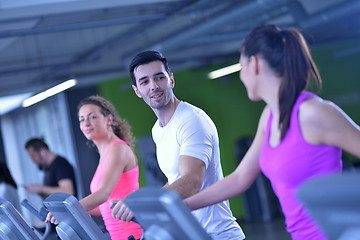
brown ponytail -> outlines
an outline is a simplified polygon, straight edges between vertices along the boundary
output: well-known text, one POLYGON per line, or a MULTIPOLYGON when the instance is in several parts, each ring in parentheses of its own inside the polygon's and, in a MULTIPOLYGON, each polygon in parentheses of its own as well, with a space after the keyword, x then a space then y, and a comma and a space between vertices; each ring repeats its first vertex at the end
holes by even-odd
POLYGON ((322 81, 316 66, 312 58, 307 44, 303 36, 297 29, 291 28, 282 30, 273 25, 266 25, 255 28, 246 38, 242 45, 241 51, 244 56, 249 57, 259 55, 265 60, 276 74, 283 79, 279 91, 279 103, 280 114, 279 125, 281 129, 281 139, 283 139, 289 127, 291 112, 294 104, 300 93, 308 87, 312 77, 316 80, 318 88, 320 90, 322 81))

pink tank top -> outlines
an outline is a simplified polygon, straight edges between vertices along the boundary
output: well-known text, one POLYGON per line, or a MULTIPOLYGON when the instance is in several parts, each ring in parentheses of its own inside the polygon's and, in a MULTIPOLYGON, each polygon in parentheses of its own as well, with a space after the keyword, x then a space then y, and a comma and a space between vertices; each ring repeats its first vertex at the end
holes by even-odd
POLYGON ((269 143, 272 118, 272 113, 270 113, 266 129, 264 142, 260 158, 260 167, 263 172, 271 182, 274 192, 278 196, 285 218, 287 230, 292 236, 292 240, 324 240, 326 238, 313 220, 309 216, 302 204, 296 197, 296 193, 299 187, 308 180, 323 175, 342 172, 341 149, 325 145, 312 145, 305 141, 301 131, 298 119, 298 115, 299 107, 304 100, 315 95, 308 92, 303 92, 298 98, 294 106, 291 114, 290 125, 285 137, 278 146, 272 147, 269 143))
MULTIPOLYGON (((136 239, 140 239, 142 234, 142 230, 139 225, 133 222, 127 223, 112 217, 111 212, 110 204, 110 200, 115 199, 123 199, 129 194, 135 190, 139 189, 138 176, 139 178, 139 170, 138 166, 128 171, 123 173, 122 174, 107 201, 100 205, 99 208, 107 230, 110 234, 112 240, 127 240, 129 235, 133 235, 136 239)), ((112 142, 109 146, 104 157, 103 161, 98 166, 91 182, 90 187, 91 193, 95 192, 99 189, 101 181, 103 177, 107 163, 108 159, 108 153, 111 147, 116 143, 123 143, 128 144, 124 141, 119 139, 112 142)))

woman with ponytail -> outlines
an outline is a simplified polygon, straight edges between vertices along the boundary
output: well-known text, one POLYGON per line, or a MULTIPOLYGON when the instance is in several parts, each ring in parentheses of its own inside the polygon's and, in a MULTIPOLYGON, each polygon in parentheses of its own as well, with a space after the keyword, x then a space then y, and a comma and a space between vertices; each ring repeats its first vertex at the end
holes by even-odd
MULTIPOLYGON (((111 210, 110 201, 114 199, 124 199, 126 196, 139 188, 139 184, 138 180, 139 174, 138 162, 133 148, 134 141, 130 126, 125 120, 119 117, 113 105, 101 96, 91 96, 82 100, 78 106, 78 116, 81 130, 86 138, 94 143, 100 155, 99 163, 90 185, 91 194, 78 202, 92 215, 101 215, 112 240, 127 240, 130 235, 136 239, 140 239, 142 235, 142 230, 139 225, 133 222, 124 222, 112 217, 111 210)), ((56 219, 50 214, 49 214, 46 220, 48 222, 57 223, 56 219)))
POLYGON ((307 91, 311 79, 315 80, 319 89, 321 88, 321 79, 306 42, 301 33, 297 29, 282 29, 272 25, 256 27, 246 38, 241 48, 240 64, 242 68, 239 76, 246 87, 249 99, 253 101, 263 100, 266 105, 260 118, 256 135, 251 146, 236 170, 221 181, 216 183, 205 190, 185 200, 186 204, 192 209, 198 209, 233 197, 247 190, 261 171, 271 182, 274 192, 278 196, 285 218, 287 230, 294 240, 322 240, 327 239, 296 196, 296 192, 302 184, 311 179, 321 176, 340 173, 342 169, 342 149, 360 158, 360 128, 341 109, 331 102, 325 100, 314 94, 307 91))

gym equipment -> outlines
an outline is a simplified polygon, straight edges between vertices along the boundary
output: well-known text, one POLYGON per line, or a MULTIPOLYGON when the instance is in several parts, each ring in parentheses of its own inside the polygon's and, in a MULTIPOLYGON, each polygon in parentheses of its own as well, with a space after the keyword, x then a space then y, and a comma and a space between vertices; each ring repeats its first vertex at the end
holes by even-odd
POLYGON ((41 238, 40 234, 31 226, 30 226, 15 208, 11 203, 4 199, 0 198, 0 239, 7 240, 40 240, 41 238))
MULTIPOLYGON (((44 222, 47 216, 48 212, 43 206, 42 208, 41 206, 40 211, 36 210, 34 206, 33 207, 27 199, 24 199, 21 203, 21 205, 25 207, 28 210, 41 221, 44 222)), ((46 240, 50 233, 51 229, 51 225, 50 223, 46 223, 45 226, 45 231, 41 237, 42 240, 46 240)))
POLYGON ((43 203, 49 212, 51 212, 56 219, 59 223, 56 228, 57 233, 59 237, 63 240, 84 240, 88 239, 95 240, 110 240, 110 236, 102 232, 101 230, 86 210, 85 210, 74 196, 64 193, 54 193, 45 199, 43 203))
POLYGON ((339 174, 316 178, 309 181, 302 186, 300 188, 297 194, 299 198, 303 203, 325 234, 330 240, 360 240, 360 187, 358 183, 360 182, 360 173, 355 174, 353 173, 348 174, 342 173, 344 174, 339 174))
POLYGON ((28 210, 41 221, 45 221, 46 217, 47 217, 48 211, 43 207, 38 211, 31 205, 27 199, 24 199, 21 203, 21 205, 25 207, 28 210))
POLYGON ((140 225, 144 230, 143 237, 147 240, 191 240, 195 239, 204 240, 210 240, 211 238, 202 227, 192 214, 190 210, 183 202, 179 195, 174 191, 153 187, 144 187, 128 195, 124 200, 125 204, 130 208, 140 225))

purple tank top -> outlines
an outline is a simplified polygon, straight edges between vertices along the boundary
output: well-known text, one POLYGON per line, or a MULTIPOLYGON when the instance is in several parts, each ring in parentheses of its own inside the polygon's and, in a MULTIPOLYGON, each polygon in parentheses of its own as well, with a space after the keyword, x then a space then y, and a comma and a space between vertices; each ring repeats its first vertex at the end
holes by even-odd
POLYGON ((279 199, 285 218, 287 231, 291 234, 293 240, 322 240, 326 238, 314 222, 309 216, 302 204, 296 197, 296 193, 299 187, 306 181, 319 176, 341 172, 342 168, 341 153, 341 149, 335 147, 324 145, 314 145, 306 142, 302 134, 299 123, 298 116, 299 107, 303 101, 310 97, 316 96, 308 91, 300 94, 292 110, 289 128, 284 138, 277 146, 273 147, 269 144, 272 118, 272 112, 269 116, 266 128, 264 141, 260 157, 260 168, 265 175, 270 181, 274 191, 279 199))

